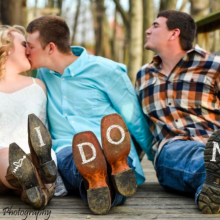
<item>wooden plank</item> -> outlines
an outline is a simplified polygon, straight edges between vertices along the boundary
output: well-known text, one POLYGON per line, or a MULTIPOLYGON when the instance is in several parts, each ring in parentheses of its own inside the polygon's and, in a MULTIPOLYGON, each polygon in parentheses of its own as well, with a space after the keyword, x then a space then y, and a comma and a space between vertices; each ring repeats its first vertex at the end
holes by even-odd
POLYGON ((44 211, 45 211, 44 215, 18 215, 16 216, 12 214, 6 213, 6 207, 12 208, 12 211, 21 210, 26 213, 34 211, 29 205, 21 201, 19 197, 10 195, 11 196, 4 196, 0 198, 0 220, 5 219, 40 219, 53 219, 57 220, 74 219, 142 219, 200 219, 220 218, 220 215, 206 215, 202 214, 195 204, 193 196, 189 196, 173 193, 169 193, 163 190, 163 189, 159 184, 157 180, 156 175, 151 162, 147 161, 146 156, 142 162, 146 176, 146 182, 138 187, 137 193, 132 197, 127 199, 124 205, 112 208, 108 214, 103 216, 94 215, 90 210, 87 205, 83 202, 81 198, 72 195, 64 197, 54 197, 44 211), (46 211, 50 212, 50 216, 46 214, 46 211))
POLYGON ((197 26, 197 33, 201 33, 210 32, 216 30, 220 28, 220 21, 219 23, 220 15, 220 10, 216 11, 206 16, 195 21, 197 26))

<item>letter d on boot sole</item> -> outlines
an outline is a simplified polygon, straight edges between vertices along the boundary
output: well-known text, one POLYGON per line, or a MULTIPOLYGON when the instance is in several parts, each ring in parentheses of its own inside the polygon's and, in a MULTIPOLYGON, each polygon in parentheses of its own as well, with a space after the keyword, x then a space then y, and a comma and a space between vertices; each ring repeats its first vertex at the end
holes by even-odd
POLYGON ((87 181, 89 185, 89 189, 87 191, 88 204, 92 212, 96 214, 106 214, 110 210, 111 206, 111 200, 110 191, 107 182, 107 165, 102 150, 98 141, 94 133, 90 131, 85 131, 87 132, 82 132, 75 135, 73 139, 73 147, 72 147, 75 164, 78 170, 83 177, 87 181))

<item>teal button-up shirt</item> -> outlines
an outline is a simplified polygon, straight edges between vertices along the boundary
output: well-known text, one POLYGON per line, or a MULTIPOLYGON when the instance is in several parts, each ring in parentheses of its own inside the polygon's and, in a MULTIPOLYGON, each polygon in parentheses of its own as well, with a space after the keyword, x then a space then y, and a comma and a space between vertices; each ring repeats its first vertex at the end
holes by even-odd
MULTIPOLYGON (((78 47, 71 47, 73 54, 80 57, 65 69, 62 75, 49 69, 43 68, 38 69, 37 77, 44 81, 47 88, 48 99, 47 114, 48 112, 49 127, 52 138, 52 146, 56 153, 66 147, 72 146, 72 139, 75 134, 84 131, 93 131, 101 144, 101 135, 100 126, 102 117, 109 114, 118 113, 123 117, 131 134, 145 151, 146 153, 150 153, 150 149, 152 140, 152 136, 147 123, 143 115, 135 92, 126 72, 126 66, 112 61, 108 59, 87 54, 86 48, 78 47)), ((140 184, 145 181, 144 174, 133 143, 132 142, 129 156, 135 169, 137 183, 140 184)))

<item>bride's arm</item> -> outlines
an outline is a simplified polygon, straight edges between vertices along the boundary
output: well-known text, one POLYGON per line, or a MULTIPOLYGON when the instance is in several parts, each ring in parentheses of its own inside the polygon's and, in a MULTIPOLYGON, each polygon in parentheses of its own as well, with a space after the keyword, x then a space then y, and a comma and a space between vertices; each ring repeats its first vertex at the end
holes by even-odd
POLYGON ((40 120, 44 123, 47 128, 48 128, 47 112, 47 94, 46 87, 44 83, 44 82, 39 79, 36 78, 35 80, 36 84, 37 84, 41 87, 45 94, 46 98, 45 102, 42 103, 42 106, 39 116, 38 116, 40 120))

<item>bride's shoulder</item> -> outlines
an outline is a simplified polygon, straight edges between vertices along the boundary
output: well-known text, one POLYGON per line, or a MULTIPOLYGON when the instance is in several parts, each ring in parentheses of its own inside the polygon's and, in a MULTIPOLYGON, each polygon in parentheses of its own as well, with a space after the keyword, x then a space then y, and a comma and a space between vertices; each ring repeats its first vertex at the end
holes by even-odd
POLYGON ((47 91, 46 93, 46 87, 43 81, 37 78, 33 79, 35 80, 35 83, 39 85, 43 90, 46 95, 47 91))

